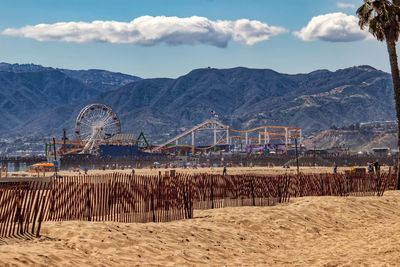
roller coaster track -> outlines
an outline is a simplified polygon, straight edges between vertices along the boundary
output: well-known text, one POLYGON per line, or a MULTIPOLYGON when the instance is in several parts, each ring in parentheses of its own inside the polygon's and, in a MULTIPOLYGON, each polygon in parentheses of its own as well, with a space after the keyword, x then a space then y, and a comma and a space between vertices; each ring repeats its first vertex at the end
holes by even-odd
MULTIPOLYGON (((196 150, 205 151, 206 151, 218 145, 224 144, 222 143, 226 141, 223 139, 219 139, 216 144, 205 147, 200 147, 202 148, 196 147, 196 150)), ((177 148, 175 147, 182 148, 189 148, 193 149, 194 148, 190 145, 176 145, 169 147, 165 146, 161 148, 161 151, 166 150, 173 148, 177 148)))
POLYGON ((294 127, 282 126, 278 126, 264 125, 266 126, 261 126, 254 128, 246 130, 240 130, 230 129, 230 131, 235 132, 242 133, 246 133, 255 132, 260 130, 264 131, 264 129, 287 129, 290 131, 299 131, 302 129, 300 128, 294 127))
POLYGON ((300 138, 301 143, 301 128, 285 126, 273 126, 269 125, 261 126, 247 130, 236 130, 229 127, 216 120, 207 120, 180 134, 153 148, 151 152, 158 152, 170 144, 174 144, 178 147, 178 142, 180 139, 190 135, 192 135, 192 146, 194 146, 194 132, 202 130, 214 130, 214 145, 221 144, 220 140, 216 141, 216 131, 226 131, 226 136, 225 140, 227 144, 230 144, 230 138, 237 139, 241 139, 246 140, 246 145, 249 140, 256 140, 256 138, 248 136, 250 134, 259 134, 258 140, 261 140, 261 136, 264 136, 264 140, 269 142, 270 139, 278 139, 280 138, 285 139, 285 144, 289 144, 291 138, 300 138), (230 132, 240 134, 245 134, 245 136, 230 136, 230 132))
POLYGON ((161 150, 161 149, 169 144, 176 142, 180 139, 187 136, 191 135, 193 133, 198 130, 228 130, 229 132, 229 126, 227 126, 215 120, 207 120, 203 122, 184 132, 175 137, 170 139, 164 143, 156 147, 151 151, 153 152, 157 152, 161 150))

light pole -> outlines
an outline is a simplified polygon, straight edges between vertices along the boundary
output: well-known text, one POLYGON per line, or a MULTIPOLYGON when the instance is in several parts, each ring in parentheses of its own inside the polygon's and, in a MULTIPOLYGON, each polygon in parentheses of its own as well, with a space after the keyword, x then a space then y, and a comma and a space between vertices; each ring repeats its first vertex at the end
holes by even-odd
POLYGON ((296 137, 295 139, 295 151, 296 159, 297 171, 297 175, 299 175, 299 165, 298 154, 297 139, 296 137))

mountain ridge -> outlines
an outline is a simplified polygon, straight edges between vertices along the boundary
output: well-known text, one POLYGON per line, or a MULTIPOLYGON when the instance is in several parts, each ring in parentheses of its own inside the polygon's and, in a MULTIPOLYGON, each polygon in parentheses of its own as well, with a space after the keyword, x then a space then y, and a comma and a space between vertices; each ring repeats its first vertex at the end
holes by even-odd
POLYGON ((203 68, 194 70, 177 78, 161 78, 143 79, 133 76, 97 70, 83 72, 42 67, 41 72, 38 65, 17 66, 10 64, 0 63, 0 95, 5 91, 9 92, 8 98, 0 103, 0 111, 4 120, 10 120, 8 128, 0 124, 0 134, 17 134, 31 132, 53 135, 60 133, 62 128, 73 129, 75 117, 84 105, 95 102, 100 102, 110 105, 121 119, 124 131, 136 133, 143 131, 155 142, 162 141, 166 134, 175 135, 180 127, 189 127, 210 117, 210 111, 215 109, 222 121, 236 129, 244 129, 265 124, 289 125, 303 128, 305 135, 328 129, 333 125, 341 126, 359 122, 378 120, 393 120, 395 116, 390 74, 365 65, 331 71, 327 70, 318 70, 304 74, 283 74, 270 69, 255 69, 240 67, 225 69, 203 68), (27 97, 32 90, 42 90, 46 85, 48 91, 56 95, 51 98, 44 98, 41 102, 40 112, 29 110, 33 97, 27 97), (11 109, 5 102, 16 103, 20 93, 25 97, 25 105, 14 103, 17 109, 11 109), (60 97, 66 92, 75 92, 74 98, 53 100, 60 97), (18 78, 10 79, 5 73, 6 68, 18 78), (111 81, 110 86, 101 87, 98 82, 106 84, 111 81), (135 80, 127 83, 125 78, 135 80), (92 74, 90 81, 85 77, 92 74), (53 115, 49 120, 49 114, 53 115))
POLYGON ((150 132, 159 131, 174 134, 179 127, 188 127, 209 117, 210 110, 216 110, 222 120, 233 127, 241 129, 251 127, 257 124, 283 124, 303 127, 309 133, 316 130, 327 129, 333 124, 340 125, 346 125, 354 122, 385 119, 393 119, 393 100, 389 74, 362 66, 325 73, 297 74, 298 75, 281 74, 271 70, 239 68, 225 69, 220 70, 208 68, 194 70, 176 79, 168 79, 166 83, 158 84, 159 79, 144 80, 140 82, 124 86, 111 93, 103 93, 99 99, 104 102, 114 107, 126 123, 129 131, 135 130, 128 125, 135 125, 144 130, 151 128, 150 132), (127 118, 124 114, 130 112, 125 107, 147 110, 149 117, 159 118, 152 124, 150 120, 139 119, 135 120, 127 118), (148 100, 142 106, 140 101, 130 101, 128 97, 120 98, 118 102, 114 102, 115 95, 134 96, 139 93, 148 100), (361 110, 346 110, 346 105, 350 105, 356 101, 365 103, 368 107, 367 112, 360 112, 361 110), (338 109, 344 114, 339 114, 331 121, 324 122, 326 116, 338 109), (310 115, 321 113, 319 109, 323 108, 327 105, 333 106, 317 118, 310 115), (153 89, 146 93, 143 87, 148 85, 153 89), (312 109, 300 116, 298 110, 304 113, 304 108, 312 109), (312 106, 307 106, 307 101, 311 101, 312 106), (357 115, 350 115, 353 111, 357 115), (309 126, 309 123, 317 124, 309 126), (376 111, 374 106, 379 107, 376 111), (342 119, 342 123, 337 122, 342 119))
POLYGON ((33 64, 13 64, 1 62, 0 65, 0 71, 11 72, 15 73, 38 72, 49 71, 53 70, 63 72, 68 76, 82 82, 86 85, 93 87, 103 92, 118 87, 125 85, 129 83, 137 81, 141 79, 140 77, 126 74, 119 72, 113 72, 105 70, 98 69, 76 70, 72 70, 61 68, 45 67, 41 65, 33 64))

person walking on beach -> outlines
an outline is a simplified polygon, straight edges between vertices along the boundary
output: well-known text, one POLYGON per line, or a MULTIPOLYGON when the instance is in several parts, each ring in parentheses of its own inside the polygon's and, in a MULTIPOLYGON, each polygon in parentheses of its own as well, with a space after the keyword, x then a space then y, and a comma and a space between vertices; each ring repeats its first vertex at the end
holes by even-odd
POLYGON ((337 168, 338 168, 337 164, 334 164, 333 169, 333 174, 337 174, 337 168))
POLYGON ((380 165, 378 161, 375 161, 374 165, 375 171, 375 172, 378 176, 380 173, 380 165))
POLYGON ((223 169, 223 175, 222 173, 223 176, 227 175, 227 169, 225 165, 223 169))
POLYGON ((372 163, 367 163, 367 169, 369 174, 370 172, 370 174, 374 172, 374 169, 372 163))

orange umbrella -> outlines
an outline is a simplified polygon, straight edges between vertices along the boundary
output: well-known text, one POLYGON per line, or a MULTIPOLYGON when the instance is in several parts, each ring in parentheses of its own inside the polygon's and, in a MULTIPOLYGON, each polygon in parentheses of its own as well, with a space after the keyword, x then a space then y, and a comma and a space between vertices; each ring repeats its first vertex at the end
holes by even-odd
POLYGON ((54 164, 53 163, 49 163, 45 162, 47 163, 38 163, 31 165, 34 167, 46 167, 51 168, 49 167, 54 167, 54 164))

